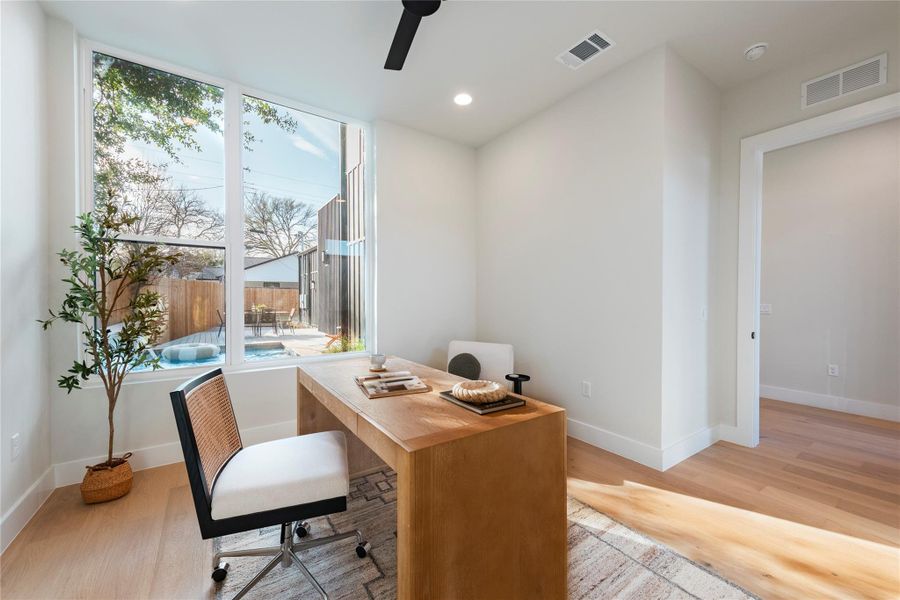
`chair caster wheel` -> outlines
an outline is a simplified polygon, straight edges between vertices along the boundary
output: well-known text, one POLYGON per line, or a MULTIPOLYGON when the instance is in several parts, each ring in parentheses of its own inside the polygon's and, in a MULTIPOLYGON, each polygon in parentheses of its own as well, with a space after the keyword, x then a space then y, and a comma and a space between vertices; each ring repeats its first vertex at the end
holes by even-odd
POLYGON ((230 565, 226 562, 222 561, 213 571, 211 577, 216 582, 222 582, 226 578, 230 565))
POLYGON ((311 529, 309 523, 304 521, 297 523, 294 533, 299 539, 305 537, 310 534, 311 529))
POLYGON ((367 556, 370 549, 370 544, 367 542, 356 545, 356 553, 359 558, 364 558, 367 556))

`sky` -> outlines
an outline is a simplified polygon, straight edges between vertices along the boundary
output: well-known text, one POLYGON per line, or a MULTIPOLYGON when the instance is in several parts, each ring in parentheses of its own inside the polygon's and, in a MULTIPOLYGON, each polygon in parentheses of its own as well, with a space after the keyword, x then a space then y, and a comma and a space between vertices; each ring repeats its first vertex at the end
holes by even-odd
MULTIPOLYGON (((289 133, 272 124, 265 124, 256 115, 249 113, 244 115, 245 126, 255 137, 250 150, 244 149, 242 153, 244 189, 263 191, 273 196, 288 197, 307 203, 318 209, 340 192, 341 181, 340 164, 340 124, 336 121, 279 106, 280 110, 287 112, 298 122, 297 131, 289 133)), ((196 192, 210 207, 224 213, 224 138, 221 132, 215 133, 204 127, 199 127, 196 137, 200 150, 196 151, 182 148, 178 153, 181 163, 176 163, 157 147, 141 142, 127 142, 125 152, 127 156, 139 157, 154 163, 168 162, 166 171, 172 177, 172 188, 182 187, 196 192)))

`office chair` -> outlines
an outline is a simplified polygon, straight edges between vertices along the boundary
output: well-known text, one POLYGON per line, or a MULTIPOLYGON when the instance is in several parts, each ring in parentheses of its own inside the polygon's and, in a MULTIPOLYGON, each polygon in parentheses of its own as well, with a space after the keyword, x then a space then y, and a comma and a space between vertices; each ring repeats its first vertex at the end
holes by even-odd
POLYGON ((454 340, 449 343, 447 371, 458 376, 473 380, 482 379, 499 382, 504 378, 513 384, 514 393, 522 394, 522 383, 531 380, 528 375, 513 372, 514 366, 514 354, 512 345, 505 344, 454 340))
POLYGON ((285 568, 294 563, 324 599, 329 597, 297 555, 297 551, 353 537, 357 540, 356 553, 362 559, 368 554, 369 546, 359 530, 296 543, 293 537, 303 538, 311 531, 306 519, 346 511, 349 480, 344 432, 331 431, 299 436, 243 447, 222 369, 216 369, 186 382, 170 394, 202 538, 207 539, 277 525, 281 525, 280 546, 219 552, 214 555, 212 577, 217 583, 225 579, 229 566, 222 558, 245 556, 273 556, 272 560, 237 593, 235 600, 242 597, 280 562, 285 568))

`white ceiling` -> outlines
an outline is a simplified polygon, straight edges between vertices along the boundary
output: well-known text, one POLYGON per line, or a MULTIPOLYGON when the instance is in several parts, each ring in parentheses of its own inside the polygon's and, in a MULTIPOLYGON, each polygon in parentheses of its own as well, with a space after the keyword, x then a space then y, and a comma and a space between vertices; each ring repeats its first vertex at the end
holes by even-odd
POLYGON ((404 69, 396 73, 382 68, 401 10, 400 0, 351 2, 163 2, 43 1, 47 12, 72 22, 81 34, 90 39, 239 82, 261 90, 368 121, 382 118, 478 147, 534 113, 665 41, 724 89, 841 43, 884 28, 900 29, 900 2, 687 2, 445 1, 438 13, 423 20, 404 69), (616 47, 574 72, 556 62, 554 57, 594 28, 603 31, 617 43, 616 47), (743 50, 757 40, 770 42, 769 52, 754 64, 743 59, 743 50), (473 105, 462 109, 451 102, 455 93, 464 90, 474 95, 473 105))

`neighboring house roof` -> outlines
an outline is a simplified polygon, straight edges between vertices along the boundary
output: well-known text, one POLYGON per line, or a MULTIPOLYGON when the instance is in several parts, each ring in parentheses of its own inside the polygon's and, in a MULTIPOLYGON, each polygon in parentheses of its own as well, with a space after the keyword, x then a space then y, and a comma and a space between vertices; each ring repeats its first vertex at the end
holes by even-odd
POLYGON ((196 280, 221 280, 224 276, 224 267, 203 267, 201 271, 196 274, 196 280))
POLYGON ((250 266, 245 266, 245 281, 282 282, 288 282, 299 283, 299 268, 297 254, 290 254, 281 257, 266 259, 250 266))
MULTIPOLYGON (((244 257, 245 281, 283 282, 299 282, 298 264, 297 260, 298 253, 272 258, 266 257, 244 257)), ((190 279, 201 280, 222 280, 225 274, 224 267, 204 267, 199 271, 191 273, 185 276, 190 279)))
POLYGON ((250 257, 244 256, 244 269, 269 261, 276 259, 269 257, 250 257))

